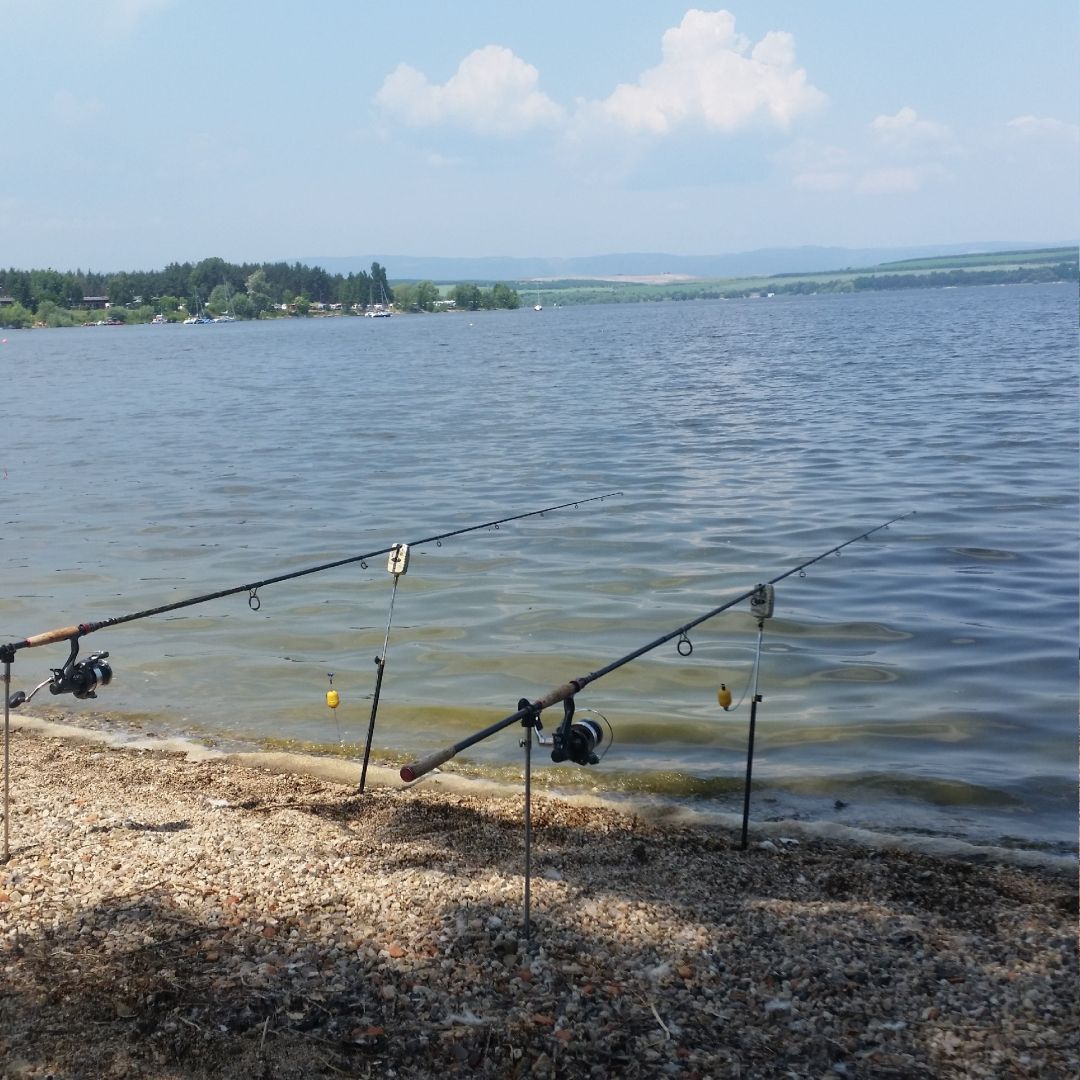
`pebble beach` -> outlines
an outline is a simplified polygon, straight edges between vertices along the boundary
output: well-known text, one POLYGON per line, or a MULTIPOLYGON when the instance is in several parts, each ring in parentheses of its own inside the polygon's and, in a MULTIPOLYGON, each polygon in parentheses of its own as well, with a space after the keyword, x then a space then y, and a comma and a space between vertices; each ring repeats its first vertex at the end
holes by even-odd
POLYGON ((454 788, 436 776, 407 788, 384 775, 363 795, 344 780, 255 767, 236 756, 116 745, 20 719, 10 738, 9 858, 0 867, 0 1069, 5 1077, 99 1078, 514 1077, 1072 1078, 1080 1073, 1075 862, 1018 863, 975 849, 965 858, 755 828, 745 852, 735 831, 651 821, 606 807, 534 795, 529 937, 524 936, 523 796, 454 788))

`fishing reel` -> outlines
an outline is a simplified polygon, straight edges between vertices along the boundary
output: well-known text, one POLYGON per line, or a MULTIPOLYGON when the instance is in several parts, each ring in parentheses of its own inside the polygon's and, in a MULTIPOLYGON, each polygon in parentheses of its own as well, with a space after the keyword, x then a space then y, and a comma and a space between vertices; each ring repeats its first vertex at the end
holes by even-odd
POLYGON ((568 760, 580 766, 597 765, 600 759, 594 750, 602 743, 603 731, 599 724, 591 719, 574 720, 575 705, 572 697, 564 700, 564 717, 559 727, 552 737, 553 748, 551 754, 552 762, 559 763, 568 760))
POLYGON ((96 688, 109 685, 113 675, 112 667, 107 662, 108 652, 93 653, 82 661, 77 661, 78 642, 75 638, 71 644, 71 651, 64 665, 60 668, 52 669, 52 676, 38 685, 28 694, 22 691, 12 694, 9 700, 9 706, 15 708, 31 700, 38 691, 47 685, 52 695, 70 693, 76 698, 82 700, 96 698, 96 688))
MULTIPOLYGON (((575 705, 572 697, 563 701, 564 715, 559 727, 551 737, 541 734, 543 727, 537 705, 521 719, 522 726, 536 732, 536 739, 540 745, 553 747, 551 754, 552 762, 559 763, 569 761, 580 766, 597 765, 600 759, 594 751, 602 743, 603 731, 599 724, 591 719, 580 719, 574 722, 575 705)), ((518 712, 529 709, 530 703, 526 697, 518 700, 518 712)), ((527 734, 520 745, 524 746, 531 735, 527 734)))
POLYGON ((111 682, 113 673, 111 666, 106 662, 109 652, 93 653, 83 661, 66 665, 60 669, 54 669, 54 678, 50 681, 49 688, 52 694, 72 693, 75 698, 80 699, 96 698, 96 688, 106 686, 111 682))

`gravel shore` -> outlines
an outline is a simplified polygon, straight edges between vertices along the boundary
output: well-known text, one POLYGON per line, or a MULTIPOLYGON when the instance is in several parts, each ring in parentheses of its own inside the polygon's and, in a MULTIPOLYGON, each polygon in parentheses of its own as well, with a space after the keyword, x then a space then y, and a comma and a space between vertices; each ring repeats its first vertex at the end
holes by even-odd
POLYGON ((251 768, 223 755, 198 761, 168 750, 119 748, 18 729, 11 738, 10 861, 0 867, 0 1067, 5 1077, 104 1078, 305 1077, 557 1077, 1072 1078, 1080 1073, 1080 1022, 1077 1010, 1077 882, 1074 874, 776 835, 741 852, 729 831, 654 824, 607 809, 535 797, 531 937, 523 940, 523 799, 449 791, 425 782, 408 790, 383 785, 362 796, 340 782, 251 768))

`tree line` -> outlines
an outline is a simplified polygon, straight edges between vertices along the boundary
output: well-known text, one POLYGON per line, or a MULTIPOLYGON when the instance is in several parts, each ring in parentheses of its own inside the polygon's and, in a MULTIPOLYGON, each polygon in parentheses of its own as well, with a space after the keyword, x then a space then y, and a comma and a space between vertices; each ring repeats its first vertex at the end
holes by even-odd
POLYGON ((851 285, 854 291, 903 289, 910 288, 935 288, 995 284, 1030 284, 1080 280, 1080 271, 1076 263, 1062 262, 1054 265, 1030 266, 1008 269, 965 270, 959 269, 921 273, 897 273, 855 277, 851 285))
POLYGON ((369 272, 331 274, 322 268, 296 263, 233 264, 215 256, 196 263, 170 263, 164 270, 106 273, 75 271, 0 269, 0 295, 15 302, 0 308, 4 322, 11 324, 15 306, 39 322, 58 319, 58 312, 86 310, 88 298, 107 297, 113 311, 130 311, 142 308, 165 314, 185 310, 193 314, 205 308, 219 314, 230 313, 240 318, 255 318, 282 305, 297 305, 304 311, 312 304, 341 304, 344 309, 364 309, 379 304, 390 304, 395 299, 384 267, 374 261, 369 272))
POLYGON ((520 295, 516 290, 501 282, 485 289, 473 283, 460 283, 452 287, 445 296, 440 288, 432 281, 426 280, 413 283, 399 283, 395 288, 395 304, 403 311, 433 311, 443 307, 450 307, 458 311, 474 311, 519 308, 521 304, 520 295))
POLYGON ((102 296, 108 300, 110 321, 147 322, 160 313, 174 321, 202 312, 215 316, 228 314, 241 319, 259 318, 270 313, 308 315, 314 305, 340 305, 343 311, 364 311, 377 306, 394 306, 402 311, 434 311, 446 306, 469 311, 519 308, 521 300, 517 291, 501 283, 485 289, 470 283, 456 284, 447 295, 432 281, 401 283, 391 289, 385 268, 374 261, 369 272, 332 274, 321 268, 297 263, 233 264, 215 256, 196 263, 170 263, 163 271, 100 273, 76 271, 0 269, 0 298, 10 302, 0 305, 0 324, 17 327, 38 324, 57 326, 73 325, 88 318, 91 308, 100 308, 102 296))

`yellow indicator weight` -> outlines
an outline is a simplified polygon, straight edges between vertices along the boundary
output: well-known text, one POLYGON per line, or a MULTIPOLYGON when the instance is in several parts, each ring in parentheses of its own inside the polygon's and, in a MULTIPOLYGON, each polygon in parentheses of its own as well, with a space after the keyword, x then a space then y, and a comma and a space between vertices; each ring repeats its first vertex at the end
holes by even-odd
POLYGON ((337 730, 339 745, 343 754, 345 753, 345 747, 340 723, 338 719, 336 711, 340 703, 340 696, 337 690, 333 686, 333 673, 328 671, 328 677, 330 681, 330 685, 325 695, 326 704, 329 708, 334 719, 337 730))
POLYGON ((717 694, 717 701, 726 712, 729 708, 732 701, 732 695, 730 689, 722 682, 717 694))

